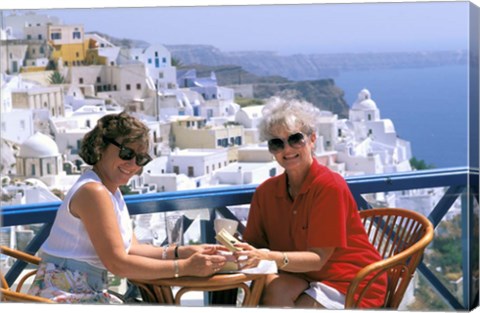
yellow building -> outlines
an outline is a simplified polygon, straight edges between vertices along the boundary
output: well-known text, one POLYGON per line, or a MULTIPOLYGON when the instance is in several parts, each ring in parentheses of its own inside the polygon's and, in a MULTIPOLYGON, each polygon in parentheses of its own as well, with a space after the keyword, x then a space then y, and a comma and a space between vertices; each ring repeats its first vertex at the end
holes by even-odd
POLYGON ((48 25, 48 38, 50 45, 54 48, 51 57, 58 66, 79 66, 85 64, 86 57, 89 46, 89 41, 84 40, 84 30, 82 25, 48 25))
POLYGON ((244 138, 244 127, 240 125, 206 126, 206 118, 194 116, 179 116, 171 120, 172 132, 171 144, 175 147, 182 149, 189 149, 193 148, 200 149, 207 149, 228 148, 228 158, 229 162, 238 161, 237 148, 243 144, 244 138))

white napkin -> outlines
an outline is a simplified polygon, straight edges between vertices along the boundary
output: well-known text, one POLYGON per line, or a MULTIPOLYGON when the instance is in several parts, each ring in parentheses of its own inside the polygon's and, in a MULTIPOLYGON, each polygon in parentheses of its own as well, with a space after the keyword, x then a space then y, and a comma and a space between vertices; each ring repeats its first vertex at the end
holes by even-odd
POLYGON ((269 260, 260 260, 260 261, 257 267, 239 270, 238 272, 242 273, 251 274, 268 274, 277 273, 278 269, 275 261, 269 260))

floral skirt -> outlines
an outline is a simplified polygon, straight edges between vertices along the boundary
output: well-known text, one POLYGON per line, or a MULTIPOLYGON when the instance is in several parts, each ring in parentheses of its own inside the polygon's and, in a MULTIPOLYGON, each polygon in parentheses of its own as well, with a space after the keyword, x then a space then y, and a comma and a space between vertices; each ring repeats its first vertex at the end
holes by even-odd
POLYGON ((36 276, 28 292, 29 294, 42 297, 47 298, 59 303, 79 303, 83 304, 90 303, 117 304, 123 303, 119 298, 111 294, 107 290, 107 280, 103 279, 103 288, 94 287, 89 284, 89 278, 87 273, 76 270, 67 269, 53 263, 49 263, 41 262, 38 269, 36 276))

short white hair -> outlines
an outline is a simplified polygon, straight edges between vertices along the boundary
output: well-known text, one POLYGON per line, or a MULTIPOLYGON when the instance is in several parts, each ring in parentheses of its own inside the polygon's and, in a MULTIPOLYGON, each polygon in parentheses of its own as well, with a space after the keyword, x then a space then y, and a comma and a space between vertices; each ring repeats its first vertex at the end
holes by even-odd
POLYGON ((262 141, 271 139, 275 137, 274 132, 280 128, 281 129, 291 133, 298 129, 307 135, 314 133, 317 129, 317 124, 320 114, 320 110, 309 102, 296 99, 288 99, 277 97, 272 97, 266 103, 262 111, 263 117, 259 125, 260 140, 262 141))

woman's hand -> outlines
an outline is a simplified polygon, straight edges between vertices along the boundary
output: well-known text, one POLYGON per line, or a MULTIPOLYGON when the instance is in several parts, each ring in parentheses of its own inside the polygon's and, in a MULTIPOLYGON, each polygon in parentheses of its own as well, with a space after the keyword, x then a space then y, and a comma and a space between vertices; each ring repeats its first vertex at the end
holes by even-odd
POLYGON ((198 253, 193 253, 189 258, 185 260, 186 262, 184 271, 180 271, 181 276, 197 276, 201 277, 208 276, 212 275, 216 273, 225 265, 226 261, 226 257, 219 255, 213 255, 198 253))
POLYGON ((250 268, 257 267, 261 260, 268 260, 268 250, 264 249, 257 249, 247 243, 242 242, 235 245, 237 247, 243 249, 232 254, 236 257, 239 269, 245 269, 250 268))

